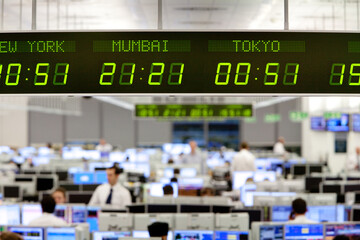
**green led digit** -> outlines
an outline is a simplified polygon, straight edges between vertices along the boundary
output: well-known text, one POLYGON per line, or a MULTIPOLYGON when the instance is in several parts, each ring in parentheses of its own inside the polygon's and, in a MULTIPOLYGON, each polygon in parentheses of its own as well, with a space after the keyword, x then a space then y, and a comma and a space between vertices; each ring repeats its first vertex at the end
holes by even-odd
POLYGON ((0 64, 0 78, 1 80, 2 69, 3 65, 0 64))
POLYGON ((172 63, 170 68, 170 72, 168 80, 168 84, 171 85, 181 85, 182 81, 182 76, 184 68, 184 64, 182 63, 172 63), (176 66, 180 66, 180 68, 179 72, 173 72, 173 68, 176 66), (172 76, 178 76, 178 78, 176 82, 172 82, 171 79, 172 81, 172 76))
POLYGON ((19 82, 20 75, 21 69, 21 64, 17 63, 13 63, 8 65, 7 75, 5 83, 8 86, 17 86, 19 82), (17 71, 14 73, 11 72, 11 69, 12 67, 17 68, 17 71), (16 77, 15 80, 15 82, 10 82, 10 77, 16 77))
POLYGON ((39 63, 38 65, 37 63, 34 81, 34 85, 45 85, 47 84, 49 69, 49 63, 39 63), (45 67, 44 72, 40 72, 40 67, 45 67))
POLYGON ((266 65, 266 69, 265 73, 266 75, 264 79, 264 85, 275 85, 277 84, 279 68, 279 63, 269 63, 266 65), (270 67, 275 67, 276 69, 276 71, 272 72, 270 72, 270 67), (272 76, 273 76, 273 78, 269 77, 272 76))
POLYGON ((149 74, 148 84, 151 85, 160 85, 162 81, 163 75, 165 64, 163 63, 152 63, 151 67, 150 76, 149 74), (154 67, 156 67, 156 66, 160 67, 160 71, 158 72, 154 72, 154 67), (155 76, 159 76, 158 81, 154 81, 153 78, 155 76))
POLYGON ((126 63, 122 64, 122 66, 121 71, 119 84, 122 85, 132 85, 134 76, 135 68, 136 64, 134 63, 126 63), (125 71, 124 73, 126 65, 127 66, 131 66, 131 72, 126 73, 125 71), (130 78, 128 82, 124 82, 123 79, 124 76, 130 76, 130 78))
POLYGON ((249 75, 251 67, 251 64, 249 63, 238 63, 237 66, 235 80, 235 85, 247 85, 248 83, 249 75), (245 66, 246 68, 246 72, 240 72, 242 66, 245 66), (245 76, 245 79, 241 80, 239 80, 239 76, 245 76))
POLYGON ((329 84, 332 85, 342 85, 344 76, 345 68, 345 64, 339 63, 335 64, 333 64, 332 67, 331 73, 330 80, 329 84), (335 68, 337 67, 341 67, 341 72, 339 73, 335 72, 335 68), (334 82, 334 77, 339 77, 339 82, 334 82))
POLYGON ((360 64, 358 63, 353 63, 355 64, 351 64, 350 70, 349 83, 350 86, 359 86, 360 84, 360 72, 354 72, 354 68, 357 67, 358 67, 358 71, 360 67, 360 64), (352 82, 352 77, 356 77, 357 79, 357 81, 356 82, 352 82))
POLYGON ((285 69, 285 73, 283 81, 284 86, 285 85, 296 85, 297 81, 298 74, 299 68, 299 64, 297 63, 287 63, 285 69), (289 67, 294 67, 296 68, 292 71, 294 72, 289 72, 289 67), (288 76, 292 77, 291 78, 291 81, 287 81, 288 76))
POLYGON ((68 63, 58 63, 57 65, 56 63, 55 74, 53 80, 53 84, 56 85, 66 85, 68 75, 69 65, 68 63), (56 81, 58 77, 63 77, 62 81, 60 82, 58 82, 56 81), (63 72, 59 72, 59 68, 62 67, 64 67, 63 72))
POLYGON ((217 72, 215 80, 215 84, 218 85, 227 85, 229 81, 231 68, 231 63, 219 63, 217 67, 217 72), (226 76, 225 81, 223 82, 219 81, 219 76, 226 76), (220 73, 222 65, 223 66, 227 68, 226 72, 221 72, 220 73))
POLYGON ((116 68, 116 64, 114 63, 104 63, 102 67, 102 70, 99 83, 101 84, 99 85, 112 85, 113 83, 114 75, 116 68), (111 72, 105 72, 106 68, 107 67, 111 67, 111 72), (104 80, 105 76, 110 76, 110 81, 108 81, 104 80))

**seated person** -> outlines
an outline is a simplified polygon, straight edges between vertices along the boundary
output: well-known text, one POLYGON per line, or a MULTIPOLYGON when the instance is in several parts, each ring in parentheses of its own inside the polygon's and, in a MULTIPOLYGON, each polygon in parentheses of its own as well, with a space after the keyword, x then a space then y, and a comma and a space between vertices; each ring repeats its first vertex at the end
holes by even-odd
POLYGON ((11 232, 2 232, 0 235, 0 240, 23 240, 22 236, 19 235, 19 234, 11 232))
POLYGON ((58 204, 62 204, 66 203, 66 189, 65 189, 61 187, 57 188, 52 194, 52 198, 53 197, 57 205, 58 204))
POLYGON ((305 215, 307 211, 307 206, 306 201, 300 198, 296 198, 292 203, 292 210, 289 217, 289 222, 292 223, 299 223, 304 224, 311 223, 315 223, 314 221, 307 219, 305 215))
POLYGON ((174 193, 173 188, 169 183, 167 186, 166 184, 163 188, 164 197, 165 196, 172 196, 174 193))
POLYGON ((168 233, 169 227, 168 223, 162 222, 155 222, 148 226, 148 230, 150 237, 161 237, 162 240, 166 240, 167 239, 167 235, 168 233))
POLYGON ((68 225, 64 220, 57 217, 53 215, 56 205, 55 200, 50 196, 46 196, 42 199, 41 204, 42 209, 43 213, 42 216, 39 217, 33 220, 29 223, 29 226, 39 226, 43 227, 52 226, 66 226, 68 225))

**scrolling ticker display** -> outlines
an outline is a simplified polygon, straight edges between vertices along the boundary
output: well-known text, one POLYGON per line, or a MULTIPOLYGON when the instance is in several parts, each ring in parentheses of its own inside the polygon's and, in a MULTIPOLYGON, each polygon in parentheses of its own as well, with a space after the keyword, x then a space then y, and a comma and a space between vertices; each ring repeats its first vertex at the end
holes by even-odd
POLYGON ((320 94, 355 94, 360 92, 360 33, 296 32, 175 32, 157 31, 155 32, 54 32, 0 33, 0 94, 158 94, 320 94))

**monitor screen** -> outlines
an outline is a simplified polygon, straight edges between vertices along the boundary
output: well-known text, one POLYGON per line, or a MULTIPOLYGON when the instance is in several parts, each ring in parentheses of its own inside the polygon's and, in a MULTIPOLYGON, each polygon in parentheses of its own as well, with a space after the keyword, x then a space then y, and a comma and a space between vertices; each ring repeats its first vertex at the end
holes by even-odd
POLYGON ((77 173, 74 173, 74 175, 73 180, 74 184, 94 184, 94 173, 90 172, 81 172, 77 173))
POLYGON ((182 144, 176 143, 178 144, 169 143, 165 143, 162 148, 163 150, 163 152, 173 155, 178 155, 182 153, 185 154, 189 154, 191 151, 190 145, 188 144, 182 144))
POLYGON ((21 190, 20 186, 3 186, 3 197, 6 198, 20 198, 20 190, 21 190))
POLYGON ((322 117, 311 117, 311 130, 318 131, 325 131, 326 129, 326 120, 322 117))
POLYGON ((318 193, 320 192, 320 188, 319 184, 322 182, 323 178, 321 177, 306 177, 305 180, 305 189, 307 192, 314 193, 318 193))
POLYGON ((348 132, 349 130, 349 114, 341 114, 341 117, 339 118, 331 118, 327 120, 327 129, 328 131, 337 132, 348 132))
POLYGON ((253 180, 254 174, 254 172, 248 171, 250 172, 243 171, 241 172, 234 172, 233 175, 233 190, 238 189, 240 189, 246 183, 248 179, 251 180, 253 180))
POLYGON ((268 226, 260 226, 259 231, 260 240, 282 240, 283 238, 283 225, 270 225, 268 226))
POLYGON ((71 222, 74 223, 82 223, 86 222, 86 218, 87 210, 85 205, 81 205, 83 206, 71 206, 71 222))
POLYGON ((111 152, 109 155, 109 161, 112 162, 121 162, 125 160, 125 153, 121 152, 111 152))
POLYGON ((129 237, 131 237, 131 232, 113 232, 115 231, 99 232, 95 231, 94 233, 93 231, 93 240, 118 240, 118 238, 129 237))
MULTIPOLYGON (((134 238, 150 238, 149 232, 147 231, 133 231, 132 236, 134 238)), ((168 231, 167 240, 174 240, 173 237, 173 233, 172 231, 168 231)))
POLYGON ((18 164, 23 164, 25 161, 25 157, 19 156, 14 156, 10 159, 13 161, 18 164))
POLYGON ((275 182, 276 180, 276 172, 274 171, 256 171, 254 174, 254 182, 262 182, 266 180, 270 181, 271 182, 275 182))
POLYGON ((27 225, 33 220, 41 216, 42 214, 42 209, 40 204, 23 204, 22 207, 22 225, 27 225))
POLYGON ((68 193, 69 199, 69 203, 81 203, 88 204, 92 196, 92 192, 82 192, 76 193, 78 192, 68 193))
POLYGON ((67 214, 68 216, 67 209, 68 209, 66 205, 58 205, 60 204, 56 205, 54 213, 55 216, 64 220, 67 221, 67 214))
POLYGON ((83 152, 83 156, 85 159, 92 160, 100 160, 101 158, 101 153, 99 151, 95 150, 84 150, 83 152))
POLYGON ((308 206, 308 210, 306 214, 306 216, 307 218, 317 222, 336 222, 337 218, 336 219, 337 209, 335 205, 329 206, 308 206))
POLYGON ((180 212, 183 213, 207 213, 211 211, 210 205, 193 205, 183 204, 185 205, 180 205, 180 212))
POLYGON ((0 205, 0 225, 20 225, 20 209, 19 205, 0 205))
POLYGON ((339 184, 327 184, 325 185, 324 183, 322 190, 323 193, 336 193, 340 194, 342 192, 341 185, 339 184))
MULTIPOLYGON (((150 183, 150 196, 155 197, 160 197, 164 196, 163 187, 168 184, 158 183, 150 183)), ((173 197, 177 197, 178 195, 178 184, 176 183, 170 183, 173 189, 173 197)))
POLYGON ((58 177, 59 182, 60 181, 64 181, 68 180, 68 172, 66 171, 57 171, 55 172, 58 177))
POLYGON ((289 220, 289 216, 291 212, 292 208, 291 206, 273 206, 272 209, 272 215, 271 213, 272 221, 275 222, 287 222, 289 220))
POLYGON ((179 188, 184 189, 200 189, 204 186, 203 185, 204 180, 201 178, 182 178, 178 179, 178 184, 179 188))
POLYGON ((45 165, 49 164, 50 160, 50 158, 48 157, 42 156, 38 156, 40 157, 33 157, 32 159, 32 163, 35 165, 33 166, 45 165))
POLYGON ((53 227, 50 227, 46 228, 46 240, 76 240, 76 233, 75 228, 67 227, 59 227, 57 228, 53 227))
POLYGON ((351 240, 358 240, 360 235, 360 224, 329 224, 325 226, 325 240, 331 240, 335 238, 335 236, 340 235, 344 235, 349 237, 350 239, 351 240))
POLYGON ((360 114, 353 114, 352 117, 352 130, 355 132, 360 132, 360 114))
POLYGON ((8 227, 8 231, 16 233, 22 236, 24 240, 44 240, 44 229, 40 227, 8 227))
POLYGON ((45 191, 50 190, 54 188, 54 178, 52 177, 43 177, 37 176, 36 181, 36 185, 37 191, 45 191))
POLYGON ((306 165, 293 165, 293 175, 296 176, 301 176, 306 175, 306 165))
POLYGON ((36 152, 36 148, 32 147, 23 147, 25 148, 18 149, 18 153, 19 152, 21 156, 26 157, 24 158, 35 156, 36 152))
POLYGON ((46 147, 39 147, 38 150, 38 156, 46 156, 50 155, 50 148, 46 147))
POLYGON ((285 225, 284 229, 285 233, 284 236, 284 240, 297 240, 301 239, 308 240, 323 240, 323 225, 321 224, 305 224, 301 225, 285 225))
POLYGON ((197 172, 195 168, 181 168, 180 171, 180 176, 183 177, 196 177, 197 172))
POLYGON ((215 231, 215 239, 213 240, 250 240, 248 232, 240 231, 215 231))
POLYGON ((94 182, 97 184, 99 184, 108 183, 107 176, 107 175, 106 171, 95 171, 95 178, 94 182))
POLYGON ((174 239, 179 240, 189 240, 193 239, 200 240, 212 240, 214 232, 213 231, 197 230, 186 230, 182 231, 178 230, 175 230, 174 235, 174 239))
POLYGON ((174 169, 172 168, 165 168, 164 171, 164 177, 166 178, 170 178, 174 177, 174 169))
POLYGON ((87 220, 86 220, 89 225, 90 232, 97 231, 98 231, 98 215, 101 210, 101 207, 95 206, 87 206, 87 220))
POLYGON ((360 221, 360 209, 358 209, 354 208, 352 214, 352 221, 360 221))

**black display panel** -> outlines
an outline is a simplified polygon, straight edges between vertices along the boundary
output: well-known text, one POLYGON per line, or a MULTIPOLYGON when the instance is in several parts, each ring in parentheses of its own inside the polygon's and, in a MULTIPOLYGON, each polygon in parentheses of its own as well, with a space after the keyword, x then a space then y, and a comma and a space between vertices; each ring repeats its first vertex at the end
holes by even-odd
POLYGON ((267 94, 335 94, 358 93, 360 88, 360 33, 291 32, 132 32, 68 32, 0 33, 0 94, 39 94, 43 93, 64 94, 267 94))
POLYGON ((144 105, 135 105, 135 117, 140 118, 178 118, 184 117, 203 118, 211 118, 216 117, 227 118, 248 117, 252 117, 252 105, 239 105, 241 104, 233 105, 210 105, 206 104, 198 105, 160 105, 150 104, 144 105))

